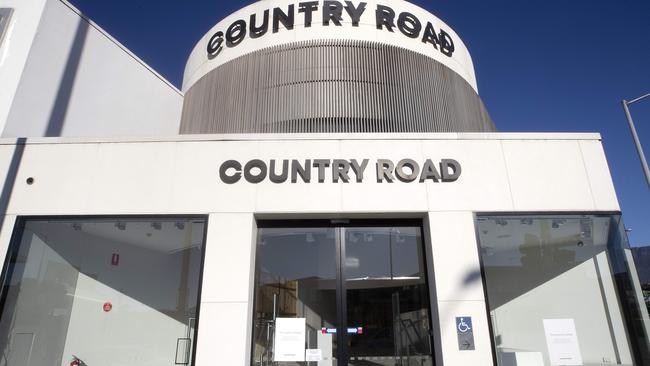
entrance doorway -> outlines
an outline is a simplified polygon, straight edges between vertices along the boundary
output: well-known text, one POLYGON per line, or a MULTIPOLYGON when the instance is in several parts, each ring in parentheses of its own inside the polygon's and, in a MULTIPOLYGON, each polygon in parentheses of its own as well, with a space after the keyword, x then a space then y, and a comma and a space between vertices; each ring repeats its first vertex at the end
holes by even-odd
POLYGON ((339 223, 304 221, 279 222, 259 222, 256 263, 252 365, 268 366, 426 366, 433 365, 430 312, 424 253, 420 223, 409 221, 355 221, 339 223))

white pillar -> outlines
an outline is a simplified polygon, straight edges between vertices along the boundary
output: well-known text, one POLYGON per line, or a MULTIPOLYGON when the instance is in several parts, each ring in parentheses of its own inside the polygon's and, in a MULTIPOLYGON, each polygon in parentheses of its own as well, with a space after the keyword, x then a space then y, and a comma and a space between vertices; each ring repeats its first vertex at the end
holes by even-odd
POLYGON ((255 220, 252 213, 218 213, 209 216, 199 320, 199 329, 196 360, 195 366, 227 365, 232 366, 246 366, 250 364, 252 328, 253 282, 255 267, 254 263, 256 236, 255 220))
POLYGON ((434 278, 430 281, 435 283, 435 290, 431 294, 433 305, 437 307, 438 322, 440 327, 439 335, 440 339, 436 341, 436 358, 443 361, 444 366, 466 365, 481 366, 479 365, 493 366, 493 354, 490 340, 491 336, 488 325, 488 315, 486 309, 474 220, 473 212, 429 212, 426 228, 427 240, 431 245, 429 254, 432 258, 434 278), (456 326, 456 317, 471 317, 472 321, 475 345, 475 351, 459 350, 456 326))

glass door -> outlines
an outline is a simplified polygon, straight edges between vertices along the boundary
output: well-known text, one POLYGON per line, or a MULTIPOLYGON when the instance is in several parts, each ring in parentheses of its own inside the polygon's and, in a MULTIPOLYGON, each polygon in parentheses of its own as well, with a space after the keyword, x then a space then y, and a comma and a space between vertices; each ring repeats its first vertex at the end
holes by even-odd
POLYGON ((336 251, 338 239, 336 229, 332 227, 295 227, 260 227, 258 235, 254 321, 253 365, 274 366, 302 365, 337 366, 337 343, 338 313, 337 290, 337 270, 336 251), (318 361, 306 362, 307 358, 318 361))
POLYGON ((379 222, 367 222, 338 225, 322 222, 317 225, 311 222, 260 222, 258 235, 253 356, 252 364, 260 366, 416 366, 433 365, 431 340, 428 291, 420 225, 414 224, 395 224, 383 225, 379 222))
POLYGON ((429 303, 423 254, 419 227, 375 226, 347 227, 341 229, 344 240, 344 264, 345 310, 347 317, 347 351, 348 365, 355 366, 379 365, 384 366, 421 366, 433 364, 430 332, 429 303))

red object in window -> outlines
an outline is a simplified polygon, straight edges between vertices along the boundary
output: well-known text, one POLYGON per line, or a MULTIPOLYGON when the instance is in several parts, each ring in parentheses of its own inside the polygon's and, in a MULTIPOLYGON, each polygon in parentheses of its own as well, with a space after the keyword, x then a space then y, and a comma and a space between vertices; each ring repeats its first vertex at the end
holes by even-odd
POLYGON ((103 310, 106 312, 110 312, 112 309, 112 304, 109 302, 105 302, 103 306, 103 310))
POLYGON ((120 255, 116 253, 113 253, 112 256, 111 263, 113 266, 117 266, 119 265, 120 255))
POLYGON ((80 361, 78 359, 74 359, 74 360, 70 362, 70 366, 80 366, 80 361))

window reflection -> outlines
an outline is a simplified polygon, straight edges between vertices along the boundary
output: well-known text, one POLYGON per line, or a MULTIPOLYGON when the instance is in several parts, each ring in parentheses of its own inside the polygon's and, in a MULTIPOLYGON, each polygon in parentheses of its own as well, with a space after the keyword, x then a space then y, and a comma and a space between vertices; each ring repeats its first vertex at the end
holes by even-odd
POLYGON ((636 275, 619 217, 586 215, 582 216, 482 216, 478 218, 479 237, 492 326, 499 365, 515 365, 523 359, 535 360, 535 365, 559 364, 557 359, 563 351, 566 364, 604 364, 637 365, 647 364, 648 346, 647 334, 648 314, 639 304, 638 297, 640 288, 633 283, 636 275))
POLYGON ((429 305, 422 246, 419 227, 345 227, 345 282, 347 303, 346 312, 349 327, 364 329, 362 334, 351 333, 347 344, 350 365, 356 366, 375 365, 379 366, 406 365, 432 366, 430 335, 429 305))
POLYGON ((112 365, 131 364, 133 359, 147 365, 190 364, 194 333, 205 223, 203 219, 125 219, 25 220, 20 241, 11 254, 9 276, 3 295, 4 303, 0 319, 0 365, 23 366, 67 365, 76 360, 82 365, 112 365))
POLYGON ((335 228, 260 228, 258 236, 257 266, 255 304, 254 342, 253 365, 307 365, 307 362, 274 362, 279 356, 274 354, 277 318, 305 318, 305 340, 304 349, 319 349, 321 358, 318 366, 336 366, 337 336, 335 330, 337 326, 335 228))
POLYGON ((0 8, 0 47, 2 47, 4 39, 7 33, 8 33, 9 25, 10 20, 13 13, 13 9, 11 8, 0 8))
POLYGON ((265 227, 263 222, 258 236, 253 365, 294 366, 374 365, 378 366, 409 365, 432 366, 429 305, 420 228, 411 226, 397 227, 341 227, 285 228, 265 227), (303 343, 295 345, 295 354, 302 352, 306 356, 288 360, 293 356, 277 348, 291 343, 281 328, 287 319, 296 320, 297 328, 289 330, 293 337, 304 337, 303 343), (308 360, 309 352, 315 352, 318 356, 308 360))

